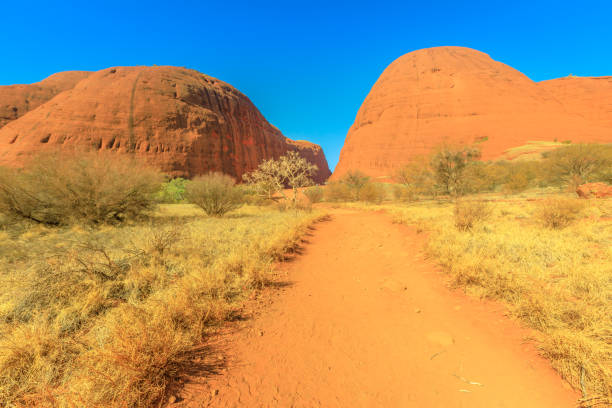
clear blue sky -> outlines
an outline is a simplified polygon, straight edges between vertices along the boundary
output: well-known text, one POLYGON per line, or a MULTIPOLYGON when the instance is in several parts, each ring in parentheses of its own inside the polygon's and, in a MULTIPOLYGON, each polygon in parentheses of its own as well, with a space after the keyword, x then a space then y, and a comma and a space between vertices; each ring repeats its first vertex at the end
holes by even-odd
POLYGON ((96 70, 119 65, 173 65, 193 68, 228 82, 250 97, 266 118, 290 138, 310 140, 323 146, 331 167, 335 166, 346 134, 361 103, 384 68, 396 58, 415 49, 445 45, 467 46, 483 51, 523 72, 536 81, 574 74, 588 76, 612 75, 612 1, 425 1, 355 1, 343 2, 321 1, 183 1, 123 1, 3 1, 0 14, 1 61, 0 66, 0 85, 36 82, 55 72, 67 70, 96 70))

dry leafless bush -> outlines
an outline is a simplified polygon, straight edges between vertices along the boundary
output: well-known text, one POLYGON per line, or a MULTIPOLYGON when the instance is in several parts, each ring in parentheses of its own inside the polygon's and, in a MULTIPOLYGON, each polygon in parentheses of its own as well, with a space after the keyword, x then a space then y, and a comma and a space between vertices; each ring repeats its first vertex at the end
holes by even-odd
POLYGON ((462 231, 470 231, 477 222, 485 220, 491 213, 489 206, 485 202, 477 201, 458 201, 455 206, 454 211, 455 226, 462 231))
POLYGON ((542 201, 535 212, 535 216, 545 227, 555 229, 561 229, 566 227, 579 217, 580 213, 584 207, 584 204, 579 199, 561 198, 554 198, 542 201))
POLYGON ((139 216, 154 205, 154 195, 163 180, 160 173, 129 157, 119 157, 108 154, 84 153, 79 155, 64 153, 50 153, 37 156, 22 169, 0 169, 0 212, 15 217, 52 225, 68 224, 75 221, 95 223, 115 222, 139 216))

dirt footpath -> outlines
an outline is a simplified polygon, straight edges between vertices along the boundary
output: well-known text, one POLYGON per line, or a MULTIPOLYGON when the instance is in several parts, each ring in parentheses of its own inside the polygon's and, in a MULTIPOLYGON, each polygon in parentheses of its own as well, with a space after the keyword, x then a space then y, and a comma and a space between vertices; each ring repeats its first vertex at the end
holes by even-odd
POLYGON ((391 222, 385 214, 336 210, 330 221, 318 224, 300 256, 283 266, 289 285, 272 295, 273 301, 252 320, 245 321, 214 341, 224 354, 216 356, 228 366, 217 374, 197 379, 182 390, 174 407, 332 407, 549 408, 574 407, 579 395, 570 389, 524 339, 528 332, 503 315, 503 309, 497 303, 477 301, 444 286, 445 276, 421 253, 424 237, 391 222))

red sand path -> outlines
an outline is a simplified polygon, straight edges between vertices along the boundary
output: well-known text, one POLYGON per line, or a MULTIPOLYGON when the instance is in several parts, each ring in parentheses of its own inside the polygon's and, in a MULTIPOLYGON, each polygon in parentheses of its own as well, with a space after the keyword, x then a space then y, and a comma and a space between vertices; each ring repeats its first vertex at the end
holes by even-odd
POLYGON ((216 341, 226 350, 222 358, 229 365, 219 373, 186 385, 173 407, 462 407, 552 408, 573 407, 578 397, 524 339, 528 332, 503 315, 503 308, 495 303, 476 300, 445 288, 444 277, 422 253, 423 237, 404 227, 393 224, 385 214, 335 210, 331 221, 318 224, 302 254, 284 266, 291 285, 270 296, 271 304, 236 330, 222 335, 216 341))

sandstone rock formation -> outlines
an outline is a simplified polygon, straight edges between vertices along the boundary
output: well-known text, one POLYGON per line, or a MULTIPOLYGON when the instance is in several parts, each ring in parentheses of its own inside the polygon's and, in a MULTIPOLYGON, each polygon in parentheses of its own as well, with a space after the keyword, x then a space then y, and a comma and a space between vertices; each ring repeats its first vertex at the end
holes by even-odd
POLYGON ((36 152, 53 149, 81 149, 108 150, 122 154, 136 154, 171 175, 190 177, 210 171, 220 171, 238 178, 245 172, 252 170, 264 159, 276 158, 290 150, 296 150, 319 167, 316 181, 322 182, 331 174, 321 147, 305 142, 296 142, 285 138, 279 130, 270 125, 247 97, 228 84, 193 70, 175 67, 115 67, 93 73, 70 89, 61 93, 27 114, 6 124, 0 130, 0 164, 21 165, 36 152))
POLYGON ((538 85, 545 89, 559 101, 565 108, 570 113, 579 115, 590 121, 595 122, 607 127, 612 127, 612 76, 600 77, 580 77, 571 76, 562 78, 540 82, 538 85))
POLYGON ((20 85, 0 86, 0 128, 4 126, 5 124, 22 116, 29 111, 34 109, 46 102, 61 92, 72 88, 81 80, 89 76, 90 72, 78 71, 69 71, 55 74, 38 83, 26 85, 20 85))
POLYGON ((578 186, 576 192, 579 197, 584 198, 593 198, 591 197, 599 198, 603 198, 612 197, 612 186, 601 182, 595 183, 588 183, 578 186))
POLYGON ((574 142, 612 142, 612 121, 608 120, 612 94, 609 86, 599 87, 606 79, 590 79, 579 82, 574 86, 563 86, 565 80, 550 81, 541 84, 534 82, 518 71, 492 59, 485 53, 463 47, 440 47, 411 52, 394 61, 382 74, 363 103, 347 136, 333 178, 338 178, 351 169, 358 169, 371 176, 390 177, 414 156, 428 153, 441 144, 470 144, 478 142, 485 160, 500 157, 507 149, 523 145, 530 141, 570 140, 574 142), (577 95, 584 91, 581 87, 599 90, 591 96, 583 95, 581 103, 574 103, 577 95))

